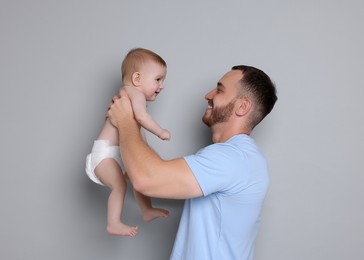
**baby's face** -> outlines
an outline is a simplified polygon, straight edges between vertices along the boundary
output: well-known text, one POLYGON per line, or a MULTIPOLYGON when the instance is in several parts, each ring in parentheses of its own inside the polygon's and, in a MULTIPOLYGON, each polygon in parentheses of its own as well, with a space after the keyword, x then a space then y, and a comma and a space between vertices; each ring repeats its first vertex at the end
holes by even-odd
POLYGON ((155 62, 151 61, 145 64, 140 71, 141 83, 140 88, 144 94, 146 98, 147 101, 154 101, 159 93, 163 90, 164 86, 164 81, 167 72, 165 67, 155 62))

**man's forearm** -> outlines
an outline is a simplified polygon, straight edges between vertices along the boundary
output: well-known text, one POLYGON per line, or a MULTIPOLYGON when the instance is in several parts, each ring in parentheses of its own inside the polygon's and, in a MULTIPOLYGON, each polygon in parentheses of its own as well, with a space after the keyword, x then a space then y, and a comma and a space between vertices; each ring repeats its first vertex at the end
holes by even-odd
POLYGON ((130 120, 118 124, 119 133, 119 137, 120 151, 123 162, 129 177, 135 189, 142 191, 146 183, 148 183, 148 178, 150 178, 152 173, 157 166, 161 161, 161 159, 143 140, 140 134, 140 128, 135 120, 130 120))

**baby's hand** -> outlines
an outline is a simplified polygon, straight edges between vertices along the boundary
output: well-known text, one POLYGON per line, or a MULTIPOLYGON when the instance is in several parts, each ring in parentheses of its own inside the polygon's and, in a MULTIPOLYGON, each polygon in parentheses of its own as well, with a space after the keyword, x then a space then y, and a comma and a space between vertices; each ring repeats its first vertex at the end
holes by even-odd
POLYGON ((171 136, 170 132, 166 129, 163 129, 161 133, 158 137, 163 140, 170 140, 171 136))

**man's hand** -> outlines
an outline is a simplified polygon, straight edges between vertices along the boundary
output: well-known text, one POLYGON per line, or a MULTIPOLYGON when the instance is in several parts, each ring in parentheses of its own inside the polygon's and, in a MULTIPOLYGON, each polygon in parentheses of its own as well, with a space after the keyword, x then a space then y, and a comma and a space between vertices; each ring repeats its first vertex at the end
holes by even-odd
POLYGON ((125 89, 121 88, 120 92, 120 96, 114 96, 110 105, 110 107, 107 113, 107 116, 110 120, 113 125, 118 128, 120 123, 122 122, 128 125, 127 121, 131 120, 135 122, 132 108, 130 100, 126 93, 125 89))

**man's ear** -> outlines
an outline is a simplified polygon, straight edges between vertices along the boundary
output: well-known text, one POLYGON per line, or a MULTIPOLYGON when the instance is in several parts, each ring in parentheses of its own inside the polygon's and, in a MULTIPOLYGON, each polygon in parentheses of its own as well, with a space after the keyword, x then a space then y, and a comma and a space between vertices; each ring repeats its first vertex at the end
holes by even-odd
POLYGON ((138 86, 142 83, 139 82, 141 81, 141 77, 140 72, 134 72, 132 75, 132 81, 133 85, 138 86))
POLYGON ((252 106, 252 101, 249 99, 245 97, 244 97, 237 99, 237 104, 238 106, 235 113, 236 113, 237 116, 245 116, 251 110, 252 106))

